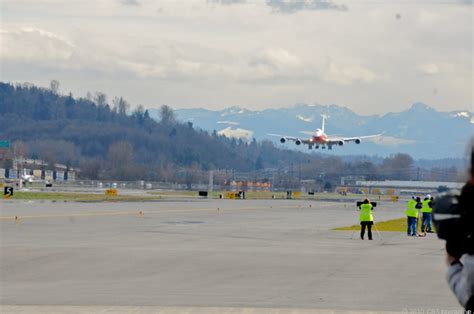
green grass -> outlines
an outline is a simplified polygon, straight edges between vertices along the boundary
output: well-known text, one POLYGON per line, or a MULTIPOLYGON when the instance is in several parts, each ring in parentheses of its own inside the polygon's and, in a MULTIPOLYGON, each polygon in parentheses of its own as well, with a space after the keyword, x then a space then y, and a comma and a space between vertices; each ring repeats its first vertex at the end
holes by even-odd
MULTIPOLYGON (((400 219, 387 220, 389 221, 375 222, 377 229, 377 230, 382 231, 405 232, 406 232, 407 228, 407 219, 405 218, 398 218, 400 219)), ((353 225, 351 226, 335 228, 334 230, 345 230, 349 231, 356 230, 360 230, 360 225, 353 225)))
POLYGON ((29 200, 53 200, 62 201, 60 200, 69 201, 98 202, 107 201, 146 201, 162 199, 158 196, 146 196, 124 195, 110 196, 103 194, 77 193, 48 192, 47 192, 15 192, 12 199, 29 200))
MULTIPOLYGON (((148 195, 126 195, 108 196, 104 194, 84 193, 79 192, 75 193, 67 192, 37 192, 31 191, 29 192, 15 192, 13 199, 30 200, 60 200, 92 202, 113 201, 148 201, 171 197, 198 198, 198 191, 152 191, 146 192, 148 195)), ((258 191, 246 191, 246 199, 255 200, 268 200, 272 199, 272 195, 275 195, 275 199, 286 199, 286 192, 258 191)), ((353 197, 360 197, 360 195, 353 194, 355 195, 342 196, 337 193, 318 193, 314 195, 309 195, 306 193, 301 193, 300 197, 293 199, 301 199, 305 200, 312 199, 338 199, 342 200, 353 197)), ((226 195, 227 191, 214 191, 209 193, 209 199, 218 199, 220 194, 226 195)))
MULTIPOLYGON (((246 191, 245 194, 246 199, 272 199, 272 195, 275 195, 275 198, 278 199, 286 198, 286 193, 281 192, 261 191, 246 191)), ((223 194, 225 198, 225 194, 229 192, 225 191, 216 191, 210 193, 210 197, 213 198, 218 198, 219 194, 223 194)), ((233 193, 237 193, 239 192, 235 192, 233 193)))
MULTIPOLYGON (((257 191, 249 191, 245 193, 247 199, 271 199, 274 194, 276 199, 281 199, 286 198, 286 192, 257 191)), ((159 195, 164 197, 169 196, 174 197, 172 196, 180 197, 178 196, 185 197, 198 197, 198 191, 161 191, 159 192, 149 192, 150 195, 159 195)), ((218 199, 220 194, 224 195, 231 191, 213 191, 208 193, 208 198, 214 199, 218 199)), ((301 196, 304 196, 303 192, 301 196)), ((237 193, 236 191, 233 193, 237 193)))
MULTIPOLYGON (((342 196, 337 193, 317 193, 314 195, 310 195, 306 193, 301 193, 299 197, 294 197, 294 199, 342 199, 359 198, 363 197, 359 194, 350 194, 346 196, 342 196)), ((275 195, 275 199, 286 199, 286 192, 259 191, 247 191, 245 195, 246 195, 246 199, 272 199, 272 195, 275 195)), ((171 196, 182 197, 198 197, 198 191, 152 191, 147 193, 151 195, 171 196)), ((215 199, 219 198, 219 194, 223 194, 225 199, 225 194, 233 191, 214 191, 208 193, 208 198, 215 199)), ((239 191, 234 191, 232 192, 236 193, 239 191)))

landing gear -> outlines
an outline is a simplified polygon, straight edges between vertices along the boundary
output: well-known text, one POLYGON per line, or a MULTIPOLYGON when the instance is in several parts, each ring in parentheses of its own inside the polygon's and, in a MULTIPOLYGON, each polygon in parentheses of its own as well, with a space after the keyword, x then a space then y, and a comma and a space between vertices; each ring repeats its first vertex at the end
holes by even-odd
POLYGON ((312 150, 313 146, 312 145, 308 145, 308 149, 311 150, 312 150))
POLYGON ((328 147, 328 150, 332 150, 332 146, 330 144, 328 147))
POLYGON ((316 145, 315 148, 318 149, 319 149, 319 145, 316 145))
POLYGON ((323 146, 320 148, 324 149, 327 147, 323 146))

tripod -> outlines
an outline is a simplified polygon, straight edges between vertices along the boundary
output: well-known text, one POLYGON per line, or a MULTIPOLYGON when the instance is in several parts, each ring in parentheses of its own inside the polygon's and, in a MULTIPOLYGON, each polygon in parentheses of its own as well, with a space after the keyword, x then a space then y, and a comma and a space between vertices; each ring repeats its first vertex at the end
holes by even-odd
POLYGON ((380 232, 379 231, 374 222, 373 226, 378 235, 380 240, 383 241, 383 239, 380 232))
MULTIPOLYGON (((378 228, 377 228, 375 223, 374 222, 372 226, 374 227, 374 228, 380 240, 383 241, 383 239, 380 232, 379 232, 378 228)), ((351 236, 351 241, 353 238, 354 234, 358 231, 360 230, 354 229, 354 230, 351 236)))

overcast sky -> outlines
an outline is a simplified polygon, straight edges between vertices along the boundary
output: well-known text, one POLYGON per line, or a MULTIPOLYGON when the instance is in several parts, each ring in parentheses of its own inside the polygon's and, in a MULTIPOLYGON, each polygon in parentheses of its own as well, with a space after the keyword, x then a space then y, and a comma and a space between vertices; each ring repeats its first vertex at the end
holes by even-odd
POLYGON ((287 106, 298 103, 340 104, 362 114, 382 113, 403 110, 419 100, 443 111, 462 109, 473 110, 473 1, 467 0, 340 0, 273 1, 235 0, 192 0, 170 1, 136 0, 1 0, 0 52, 1 58, 0 80, 6 82, 29 82, 47 87, 51 79, 58 79, 61 93, 71 92, 76 96, 85 96, 87 92, 103 91, 110 97, 122 96, 134 104, 154 108, 166 103, 175 108, 203 107, 217 109, 236 105, 252 109, 287 106))

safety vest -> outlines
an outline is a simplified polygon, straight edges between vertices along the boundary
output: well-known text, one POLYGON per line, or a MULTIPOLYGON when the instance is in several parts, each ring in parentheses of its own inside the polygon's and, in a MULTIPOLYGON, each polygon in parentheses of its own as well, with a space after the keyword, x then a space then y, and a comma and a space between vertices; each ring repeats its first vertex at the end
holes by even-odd
POLYGON ((406 211, 406 216, 410 217, 414 217, 417 218, 418 216, 418 210, 416 207, 417 202, 415 200, 411 199, 410 199, 407 204, 406 211))
POLYGON ((371 204, 370 203, 368 204, 361 204, 360 207, 360 220, 361 222, 366 221, 373 221, 372 208, 373 208, 371 204))
POLYGON ((431 201, 430 199, 426 199, 422 201, 422 205, 421 212, 424 213, 431 213, 432 211, 432 209, 429 204, 431 201))

